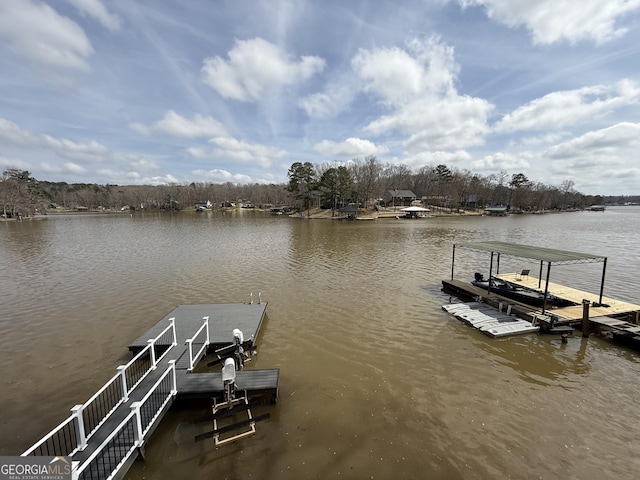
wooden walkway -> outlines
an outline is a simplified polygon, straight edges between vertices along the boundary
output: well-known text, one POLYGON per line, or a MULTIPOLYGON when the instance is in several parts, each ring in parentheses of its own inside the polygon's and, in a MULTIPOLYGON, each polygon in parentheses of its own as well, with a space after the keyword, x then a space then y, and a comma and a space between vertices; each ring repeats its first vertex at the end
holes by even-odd
MULTIPOLYGON (((205 353, 234 343, 233 329, 240 329, 247 340, 254 346, 266 313, 267 303, 180 305, 128 346, 134 355, 149 346, 149 339, 160 339, 154 344, 157 358, 166 353, 156 365, 115 409, 106 416, 88 439, 86 447, 72 454, 73 463, 83 470, 78 478, 85 479, 106 479, 115 468, 118 473, 112 478, 122 478, 176 398, 223 398, 224 387, 220 370, 206 373, 190 373, 205 353), (142 441, 138 440, 139 430, 129 426, 132 413, 135 409, 148 422, 142 441), (162 334, 171 323, 174 318, 176 344, 170 348, 173 338, 162 334), (195 359, 188 358, 200 351, 205 352, 195 359), (139 445, 131 455, 131 448, 132 444, 139 445), (209 346, 205 347, 207 335, 209 339, 209 346), (188 345, 193 339, 191 353, 188 345)), ((278 393, 279 369, 265 370, 243 370, 237 372, 236 383, 238 391, 246 391, 249 398, 259 396, 268 402, 275 403, 278 393)))

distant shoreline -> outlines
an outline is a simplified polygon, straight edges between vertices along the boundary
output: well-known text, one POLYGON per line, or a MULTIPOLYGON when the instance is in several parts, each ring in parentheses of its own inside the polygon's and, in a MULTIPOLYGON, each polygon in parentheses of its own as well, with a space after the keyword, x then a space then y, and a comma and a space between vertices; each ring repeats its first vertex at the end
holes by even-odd
MULTIPOLYGON (((33 216, 25 216, 18 218, 8 218, 0 217, 0 222, 11 222, 38 219, 58 215, 94 215, 98 214, 109 215, 116 215, 144 213, 167 213, 167 210, 126 210, 94 209, 78 210, 57 208, 47 210, 46 213, 33 216)), ((471 217, 484 216, 484 209, 469 210, 438 207, 430 206, 428 214, 423 218, 446 217, 471 217)), ((401 209, 406 207, 387 208, 381 208, 363 211, 357 214, 357 218, 364 219, 395 219, 404 215, 401 209)), ((335 220, 345 218, 340 213, 338 209, 334 210, 334 216, 331 209, 316 209, 310 209, 310 212, 304 211, 288 215, 289 218, 322 219, 335 220)), ((577 209, 573 210, 560 210, 526 211, 516 210, 509 212, 509 215, 531 215, 569 213, 585 210, 577 209)), ((211 210, 212 212, 235 211, 246 211, 240 207, 230 207, 228 208, 216 208, 211 210)), ((192 212, 191 208, 173 211, 171 213, 192 212)), ((255 208, 250 211, 268 212, 268 210, 255 208)))

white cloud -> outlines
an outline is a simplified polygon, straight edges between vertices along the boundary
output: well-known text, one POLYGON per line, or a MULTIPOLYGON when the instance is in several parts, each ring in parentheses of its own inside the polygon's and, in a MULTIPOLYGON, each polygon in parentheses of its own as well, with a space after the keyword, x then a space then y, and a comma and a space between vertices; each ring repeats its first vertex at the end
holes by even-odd
POLYGON ((211 140, 218 148, 213 152, 213 156, 220 159, 237 161, 245 163, 257 164, 263 168, 267 168, 271 166, 274 159, 282 158, 287 156, 287 152, 276 148, 258 144, 253 144, 232 138, 228 137, 220 137, 211 140))
MULTIPOLYGON (((165 174, 167 175, 159 176, 143 177, 136 175, 137 179, 135 183, 142 185, 163 185, 178 184, 179 180, 174 176, 170 174, 165 174)), ((130 177, 133 175, 129 174, 127 175, 130 177)))
POLYGON ((199 159, 205 159, 210 157, 210 155, 207 151, 207 150, 201 147, 191 147, 187 149, 187 153, 194 158, 199 159))
POLYGON ((302 99, 298 102, 298 106, 304 110, 311 118, 320 118, 335 117, 349 106, 355 97, 355 90, 351 87, 347 85, 332 85, 327 87, 324 91, 310 95, 302 99))
POLYGON ((224 125, 211 117, 205 117, 195 113, 191 121, 172 110, 168 110, 165 114, 163 118, 150 127, 139 123, 132 123, 128 125, 133 130, 143 134, 158 133, 165 134, 176 137, 188 138, 226 136, 228 133, 224 125))
POLYGON ((549 44, 563 40, 573 44, 585 40, 590 40, 600 44, 622 36, 628 29, 616 27, 616 22, 627 14, 640 8, 639 0, 524 0, 457 0, 463 7, 474 6, 484 6, 489 17, 512 28, 524 26, 531 32, 534 44, 549 44))
POLYGON ((368 140, 357 138, 348 138, 342 142, 335 142, 327 140, 323 140, 314 146, 314 150, 324 155, 331 156, 338 156, 350 158, 373 155, 378 155, 386 153, 389 151, 388 147, 382 145, 378 145, 368 140))
POLYGON ((557 177, 570 178, 576 182, 576 187, 580 192, 585 188, 594 193, 611 193, 612 189, 623 192, 636 192, 640 183, 640 170, 637 159, 640 148, 640 123, 629 123, 623 122, 604 129, 589 132, 548 149, 544 154, 547 159, 551 159, 550 172, 557 177))
POLYGON ((61 15, 48 5, 30 0, 1 0, 0 5, 0 36, 5 38, 13 51, 17 56, 27 59, 37 66, 49 68, 82 71, 86 71, 90 69, 87 59, 93 52, 93 47, 81 27, 68 18, 61 15))
MULTIPOLYGON (((540 147, 538 146, 556 144, 561 141, 565 138, 570 135, 570 132, 559 131, 557 132, 546 132, 538 136, 525 137, 520 140, 519 144, 529 148, 540 147)), ((509 145, 514 146, 518 143, 514 141, 509 145)))
POLYGON ((149 172, 160 170, 158 163, 154 160, 139 154, 127 153, 115 153, 112 157, 113 162, 129 169, 134 169, 138 171, 149 172))
POLYGON ((532 154, 528 152, 522 152, 516 155, 516 154, 502 152, 498 152, 494 154, 485 156, 480 160, 475 161, 471 163, 472 169, 484 171, 496 172, 504 170, 525 169, 529 168, 530 164, 527 158, 531 160, 532 154))
POLYGON ((261 168, 268 168, 272 166, 274 160, 284 158, 289 155, 286 151, 260 144, 254 144, 236 139, 231 137, 217 137, 210 140, 214 144, 218 147, 210 151, 200 147, 191 147, 186 150, 193 157, 201 160, 208 159, 217 159, 255 165, 261 168))
POLYGON ((66 0, 76 7, 80 12, 93 18, 99 22, 105 27, 111 31, 115 31, 119 29, 121 25, 120 19, 117 15, 109 13, 106 8, 101 2, 100 0, 66 0))
POLYGON ((608 170, 617 165, 635 165, 637 161, 637 153, 640 146, 640 123, 622 122, 607 128, 589 132, 548 149, 545 154, 550 158, 568 162, 573 166, 583 166, 596 165, 608 170))
POLYGON ((640 84, 631 80, 624 80, 610 86, 599 85, 586 87, 575 90, 553 92, 520 107, 513 112, 504 116, 493 128, 498 132, 511 132, 521 130, 549 130, 580 122, 609 114, 615 109, 640 102, 640 84))
POLYGON ((433 151, 421 152, 414 155, 410 155, 399 159, 398 158, 394 159, 394 163, 401 163, 415 169, 428 165, 436 165, 443 164, 447 165, 468 162, 472 159, 471 155, 467 152, 463 150, 459 150, 455 151, 433 151))
POLYGON ((21 170, 30 170, 31 168, 29 163, 19 159, 13 159, 0 156, 0 166, 4 171, 4 169, 15 168, 21 170))
POLYGON ((364 83, 364 89, 392 112, 370 122, 364 130, 372 135, 380 135, 396 131, 409 136, 404 148, 415 153, 427 149, 463 148, 468 146, 482 144, 488 131, 487 118, 494 106, 484 99, 458 94, 454 84, 459 67, 454 61, 453 49, 440 42, 438 36, 425 40, 415 40, 409 43, 406 50, 395 48, 370 50, 360 50, 351 64, 364 83))
POLYGON ((83 167, 73 162, 66 162, 63 164, 51 164, 47 162, 42 162, 39 166, 39 170, 48 174, 53 174, 60 175, 58 174, 81 175, 86 174, 87 170, 83 167))
POLYGON ((406 142, 405 147, 409 152, 416 152, 426 149, 444 149, 464 147, 483 144, 485 135, 490 131, 486 121, 492 106, 486 101, 479 98, 454 94, 453 95, 437 99, 431 98, 421 99, 407 105, 390 115, 383 116, 369 124, 364 130, 377 136, 389 131, 396 130, 410 135, 406 142))
POLYGON ((454 49, 441 42, 439 36, 433 36, 427 39, 415 39, 407 43, 404 50, 396 47, 376 49, 372 51, 361 49, 352 60, 352 66, 364 82, 366 91, 380 98, 383 103, 390 105, 403 106, 417 98, 429 97, 434 98, 455 94, 454 81, 459 70, 454 58, 454 49))
POLYGON ((178 178, 171 174, 159 175, 147 175, 134 170, 128 169, 127 166, 123 166, 119 169, 101 169, 97 172, 105 178, 108 178, 110 183, 126 185, 162 185, 179 184, 180 182, 178 178))
POLYGON ((242 101, 257 101, 262 99, 265 92, 271 88, 294 85, 308 79, 325 68, 325 61, 319 57, 313 56, 302 56, 298 62, 291 60, 288 54, 279 47, 261 38, 257 38, 250 40, 237 40, 233 49, 228 52, 228 61, 218 56, 206 58, 203 62, 202 73, 203 81, 224 97, 242 101))
POLYGON ((201 169, 190 172, 197 178, 206 181, 216 183, 227 183, 227 182, 239 184, 243 184, 254 183, 251 178, 252 177, 242 174, 232 174, 226 170, 218 169, 204 170, 201 169))
POLYGON ((0 118, 0 144, 17 146, 29 149, 52 149, 58 156, 74 160, 102 161, 109 155, 109 149, 97 142, 93 141, 86 143, 79 143, 66 139, 59 139, 46 134, 39 134, 22 129, 18 125, 3 118, 0 118))

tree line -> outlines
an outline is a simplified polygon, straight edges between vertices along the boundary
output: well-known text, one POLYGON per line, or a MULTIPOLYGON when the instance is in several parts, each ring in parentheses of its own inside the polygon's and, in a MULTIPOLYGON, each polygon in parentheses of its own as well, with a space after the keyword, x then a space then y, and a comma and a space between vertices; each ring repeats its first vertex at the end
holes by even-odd
POLYGON ((451 209, 478 208, 498 204, 525 211, 557 210, 587 207, 592 204, 639 202, 640 197, 589 196, 574 190, 574 181, 566 180, 559 185, 550 185, 529 180, 524 173, 509 174, 505 171, 485 176, 447 165, 425 166, 413 172, 408 166, 384 164, 373 155, 345 163, 331 162, 320 164, 294 162, 288 170, 288 182, 280 184, 246 184, 193 182, 189 184, 147 185, 105 185, 80 183, 52 182, 34 179, 30 172, 12 168, 5 170, 0 179, 0 203, 5 217, 33 215, 55 206, 69 209, 152 210, 178 210, 192 207, 197 202, 209 200, 215 205, 243 202, 250 202, 259 207, 276 206, 289 206, 304 210, 316 207, 336 209, 352 203, 366 209, 389 199, 389 190, 409 190, 427 204, 451 209))

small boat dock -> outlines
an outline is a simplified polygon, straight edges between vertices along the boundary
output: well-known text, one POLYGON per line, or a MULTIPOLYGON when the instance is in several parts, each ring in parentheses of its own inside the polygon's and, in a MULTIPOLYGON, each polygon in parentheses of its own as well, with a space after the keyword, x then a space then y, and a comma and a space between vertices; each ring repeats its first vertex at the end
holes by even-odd
MULTIPOLYGON (((127 347, 135 355, 148 345, 148 339, 156 337, 166 326, 171 318, 175 318, 176 337, 186 345, 181 353, 176 352, 176 378, 178 389, 177 398, 211 398, 217 395, 221 396, 224 390, 220 373, 195 373, 191 371, 197 366, 189 364, 196 359, 190 358, 187 340, 198 328, 204 326, 203 319, 208 318, 209 341, 205 351, 201 355, 217 350, 232 343, 234 329, 240 329, 254 348, 266 313, 267 303, 236 304, 180 305, 127 347)), ((250 396, 263 396, 270 402, 274 404, 277 398, 278 370, 244 370, 237 373, 236 383, 239 390, 247 390, 250 396)), ((203 347, 204 334, 194 340, 191 345, 192 356, 203 347)))
MULTIPOLYGON (((137 456, 144 455, 144 446, 174 401, 179 398, 189 401, 195 398, 211 399, 215 402, 228 397, 232 387, 221 371, 197 371, 199 362, 209 354, 214 358, 213 364, 239 353, 254 352, 256 341, 266 314, 267 302, 248 303, 188 305, 180 305, 130 344, 128 349, 134 354, 130 362, 117 368, 117 373, 89 400, 70 409, 73 414, 21 455, 52 456, 69 456, 73 464, 73 479, 122 479, 137 456)), ((279 369, 247 370, 240 368, 232 375, 233 390, 242 391, 248 408, 249 400, 267 404, 276 403, 278 394, 279 369)), ((243 423, 255 431, 255 422, 269 416, 253 417, 249 414, 249 419, 243 423)), ((231 425, 208 433, 211 437, 236 426, 231 425)))
POLYGON ((532 322, 534 326, 539 325, 541 331, 549 333, 570 333, 574 327, 581 328, 586 337, 592 328, 599 331, 612 332, 613 339, 640 349, 640 305, 611 298, 603 295, 607 258, 602 256, 540 247, 499 242, 479 242, 454 245, 450 280, 442 280, 443 290, 466 300, 482 300, 501 310, 503 306, 508 306, 512 313, 532 322), (499 289, 483 288, 471 284, 471 279, 463 281, 454 278, 456 247, 490 253, 490 261, 488 266, 489 278, 494 278, 519 288, 540 294, 545 300, 541 307, 501 295, 499 289), (587 292, 550 281, 551 266, 598 262, 603 263, 599 294, 587 292), (500 257, 508 256, 523 259, 527 268, 517 273, 500 273, 500 257), (529 275, 532 269, 527 263, 532 261, 538 263, 539 276, 529 275), (561 301, 556 304, 547 303, 547 299, 552 298, 561 301))

